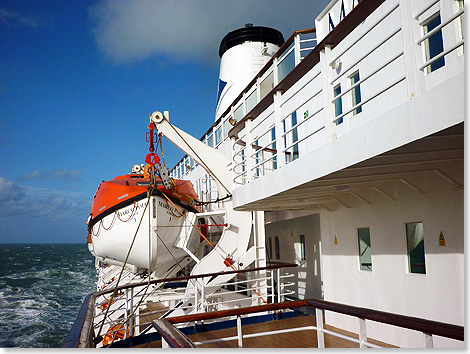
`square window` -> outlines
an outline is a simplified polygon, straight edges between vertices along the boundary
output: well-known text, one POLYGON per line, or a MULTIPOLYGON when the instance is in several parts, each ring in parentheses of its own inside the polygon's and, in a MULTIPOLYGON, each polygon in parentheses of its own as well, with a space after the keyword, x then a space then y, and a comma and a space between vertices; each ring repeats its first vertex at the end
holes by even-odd
POLYGON ((421 221, 416 223, 407 223, 406 226, 407 250, 408 257, 409 271, 411 273, 422 274, 426 274, 425 263, 424 235, 423 223, 421 221))
POLYGON ((372 271, 371 247, 370 236, 370 232, 369 228, 358 228, 358 244, 359 254, 360 266, 360 270, 372 271))

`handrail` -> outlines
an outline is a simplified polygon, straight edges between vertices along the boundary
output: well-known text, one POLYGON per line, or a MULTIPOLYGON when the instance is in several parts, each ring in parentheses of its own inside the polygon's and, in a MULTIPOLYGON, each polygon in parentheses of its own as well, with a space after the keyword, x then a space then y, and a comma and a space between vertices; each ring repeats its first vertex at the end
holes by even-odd
POLYGON ((429 320, 420 318, 401 315, 375 310, 336 303, 317 299, 307 299, 305 305, 319 309, 332 311, 369 320, 401 327, 426 333, 450 338, 462 341, 464 341, 464 327, 456 325, 429 320))
POLYGON ((209 277, 232 274, 244 273, 262 270, 269 270, 274 269, 294 267, 298 267, 298 265, 294 263, 270 262, 273 264, 265 267, 249 268, 245 269, 214 273, 207 273, 188 276, 159 279, 148 281, 144 281, 139 283, 135 283, 123 285, 112 289, 103 290, 98 292, 92 293, 98 296, 106 294, 111 293, 115 291, 133 288, 141 286, 147 286, 148 283, 153 284, 173 282, 209 277))
POLYGON ((298 267, 298 265, 294 263, 271 262, 271 265, 265 267, 247 268, 247 269, 215 273, 208 273, 182 277, 177 277, 162 279, 151 280, 150 282, 146 281, 124 285, 118 287, 100 291, 88 295, 82 305, 79 315, 79 319, 76 320, 68 336, 64 345, 68 347, 75 347, 80 348, 93 347, 97 344, 92 342, 96 340, 94 336, 93 326, 94 310, 96 299, 100 296, 124 289, 132 289, 141 286, 146 286, 150 283, 153 284, 173 282, 208 277, 232 274, 236 274, 264 270, 269 270, 293 267, 298 267))
POLYGON ((328 301, 316 299, 307 299, 273 304, 263 305, 204 313, 168 318, 168 321, 174 324, 205 320, 231 316, 237 316, 267 311, 297 308, 304 306, 312 307, 317 309, 331 311, 364 319, 392 325, 433 335, 441 336, 461 341, 464 341, 464 327, 415 317, 401 315, 375 310, 336 303, 328 301))
POLYGON ((157 331, 161 336, 164 341, 166 341, 171 348, 196 348, 197 346, 183 333, 176 328, 166 319, 158 319, 153 321, 152 320, 152 325, 157 331))

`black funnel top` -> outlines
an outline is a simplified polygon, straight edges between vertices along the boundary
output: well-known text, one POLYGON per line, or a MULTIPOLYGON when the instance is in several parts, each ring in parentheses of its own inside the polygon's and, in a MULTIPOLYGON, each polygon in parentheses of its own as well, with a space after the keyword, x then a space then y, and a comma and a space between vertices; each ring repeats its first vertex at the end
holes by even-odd
POLYGON ((284 43, 284 39, 282 33, 272 28, 258 26, 254 26, 248 23, 244 28, 241 28, 228 33, 222 40, 220 45, 219 52, 220 57, 229 49, 239 44, 241 44, 247 41, 260 42, 266 42, 274 44, 280 47, 284 43))

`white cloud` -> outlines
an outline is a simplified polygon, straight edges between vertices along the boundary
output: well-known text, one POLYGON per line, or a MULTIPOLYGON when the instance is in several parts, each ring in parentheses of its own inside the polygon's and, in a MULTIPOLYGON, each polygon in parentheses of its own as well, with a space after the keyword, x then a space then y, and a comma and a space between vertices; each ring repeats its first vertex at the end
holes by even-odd
POLYGON ((100 0, 89 8, 89 14, 94 24, 93 32, 98 46, 104 53, 115 61, 123 63, 155 57, 181 61, 199 61, 212 62, 218 60, 218 49, 221 39, 229 32, 250 23, 259 26, 273 27, 281 31, 286 39, 296 30, 314 27, 314 19, 330 0, 296 0, 292 1, 280 0, 253 0, 233 1, 211 0, 144 0, 124 1, 100 0))
POLYGON ((86 218, 91 201, 89 197, 79 193, 74 193, 48 189, 28 187, 19 185, 0 176, 0 218, 12 216, 21 216, 29 218, 38 218, 54 220, 61 220, 73 218, 86 218))

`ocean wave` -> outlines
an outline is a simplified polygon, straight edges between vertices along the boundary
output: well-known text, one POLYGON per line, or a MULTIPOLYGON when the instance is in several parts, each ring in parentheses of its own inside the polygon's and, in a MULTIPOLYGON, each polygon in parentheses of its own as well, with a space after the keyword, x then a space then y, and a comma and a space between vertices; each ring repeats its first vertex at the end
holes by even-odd
POLYGON ((95 291, 96 272, 93 265, 94 261, 92 256, 84 245, 36 245, 26 246, 15 245, 7 247, 6 256, 0 256, 1 267, 0 272, 0 325, 2 332, 0 339, 0 347, 43 348, 61 347, 77 315, 83 300, 87 294, 95 291))

